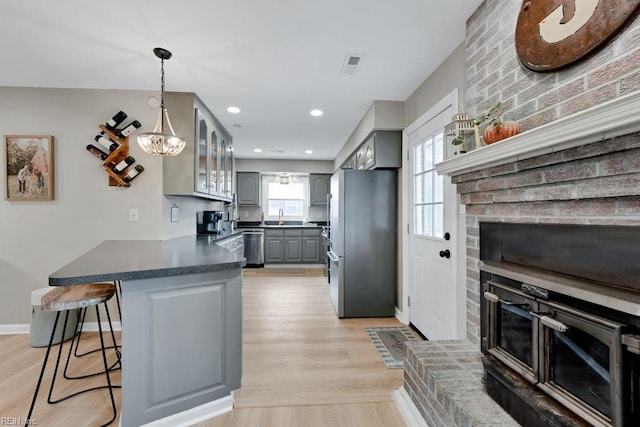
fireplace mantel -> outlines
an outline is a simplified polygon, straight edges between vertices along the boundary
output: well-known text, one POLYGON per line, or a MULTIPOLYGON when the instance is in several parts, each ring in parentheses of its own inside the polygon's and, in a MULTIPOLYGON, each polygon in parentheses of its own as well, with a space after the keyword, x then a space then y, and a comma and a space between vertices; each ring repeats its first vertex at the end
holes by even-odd
POLYGON ((525 132, 494 144, 483 147, 436 164, 436 169, 439 174, 453 176, 511 163, 516 161, 539 156, 635 132, 640 130, 640 91, 632 93, 598 105, 525 132))

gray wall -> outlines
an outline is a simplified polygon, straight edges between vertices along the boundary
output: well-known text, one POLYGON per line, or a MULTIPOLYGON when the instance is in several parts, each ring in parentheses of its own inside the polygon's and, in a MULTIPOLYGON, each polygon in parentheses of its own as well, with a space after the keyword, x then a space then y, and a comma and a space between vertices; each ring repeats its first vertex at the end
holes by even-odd
MULTIPOLYGON (((147 98, 157 92, 106 90, 16 88, 0 87, 0 133, 4 135, 51 135, 55 137, 54 152, 55 200, 30 202, 0 200, 0 325, 29 324, 31 315, 30 294, 33 290, 48 286, 48 275, 106 239, 160 239, 195 233, 195 210, 214 209, 217 203, 182 197, 167 198, 162 195, 162 160, 143 153, 132 138, 130 142, 130 153, 146 170, 127 188, 108 187, 107 176, 99 161, 84 149, 99 131, 98 125, 103 123, 120 109, 141 122, 143 131, 153 129, 158 111, 147 106, 147 98), (180 207, 180 221, 174 224, 169 221, 170 206, 174 203, 180 207), (139 222, 129 222, 128 215, 131 208, 139 209, 139 222)), ((0 151, 1 179, 4 193, 5 148, 0 151)))
POLYGON ((434 105, 448 94, 455 88, 459 89, 460 104, 464 105, 465 71, 465 46, 463 42, 415 91, 404 103, 404 121, 405 127, 412 123, 434 105))
MULTIPOLYGON (((410 125, 454 89, 459 88, 459 97, 463 97, 465 82, 465 49, 463 43, 418 87, 404 103, 404 127, 410 125)), ((465 225, 462 216, 457 233, 459 247, 464 247, 465 225)), ((401 269, 398 269, 398 281, 397 302, 402 301, 403 295, 401 269)), ((404 183, 400 178, 400 191, 401 197, 408 197, 408 183, 404 183)), ((404 239, 406 235, 404 232, 406 225, 402 224, 400 228, 398 247, 402 248, 404 239)), ((398 208, 398 216, 402 218, 403 202, 399 199, 398 208)), ((399 249, 398 265, 402 267, 402 253, 399 249)), ((464 256, 459 256, 459 265, 464 264, 464 256)), ((460 99, 459 103, 464 104, 464 99, 460 99)), ((402 178, 401 171, 398 176, 402 178)))

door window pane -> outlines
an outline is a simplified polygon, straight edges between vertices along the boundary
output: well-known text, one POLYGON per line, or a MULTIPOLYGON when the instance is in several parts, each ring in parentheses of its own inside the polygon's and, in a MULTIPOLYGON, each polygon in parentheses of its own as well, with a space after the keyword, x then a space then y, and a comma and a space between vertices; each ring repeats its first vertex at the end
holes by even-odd
POLYGON ((415 184, 414 199, 416 204, 421 204, 425 202, 424 195, 424 175, 417 175, 414 180, 415 184))
POLYGON ((443 201, 443 179, 442 175, 439 175, 434 172, 433 177, 435 181, 433 189, 434 189, 434 193, 433 202, 438 203, 444 202, 443 201))
POLYGON ((425 159, 424 161, 425 153, 424 146, 423 144, 419 144, 415 147, 414 162, 414 168, 416 173, 419 173, 424 171, 424 165, 425 159))
POLYGON ((419 205, 415 207, 414 212, 414 220, 415 228, 414 233, 419 235, 423 235, 424 234, 424 230, 423 226, 424 222, 424 206, 420 205, 419 205))
POLYGON ((443 237, 444 221, 443 203, 444 183, 443 177, 436 173, 435 164, 444 160, 444 138, 441 132, 420 142, 414 146, 414 169, 413 173, 414 209, 414 234, 418 235, 439 237, 443 237))
POLYGON ((439 133, 434 137, 435 153, 435 163, 437 163, 443 161, 444 157, 444 140, 443 133, 439 133))
POLYGON ((432 169, 434 164, 434 157, 432 139, 428 139, 425 143, 425 162, 424 171, 428 171, 432 169))

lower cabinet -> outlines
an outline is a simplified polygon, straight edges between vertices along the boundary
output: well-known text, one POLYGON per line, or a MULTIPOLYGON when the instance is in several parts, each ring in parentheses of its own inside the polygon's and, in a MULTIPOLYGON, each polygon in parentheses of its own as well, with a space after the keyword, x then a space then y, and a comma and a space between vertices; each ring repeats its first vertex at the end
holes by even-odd
POLYGON ((283 263, 285 258, 284 249, 284 237, 273 237, 267 235, 265 238, 265 263, 283 263))
POLYGON ((302 262, 307 263, 321 263, 323 250, 322 249, 321 232, 321 228, 314 228, 310 229, 302 229, 303 235, 303 258, 302 262))
POLYGON ((320 229, 291 228, 287 229, 265 229, 265 263, 321 263, 321 250, 320 229))
POLYGON ((285 237, 285 262, 290 263, 297 263, 302 262, 303 258, 302 253, 302 237, 285 237))

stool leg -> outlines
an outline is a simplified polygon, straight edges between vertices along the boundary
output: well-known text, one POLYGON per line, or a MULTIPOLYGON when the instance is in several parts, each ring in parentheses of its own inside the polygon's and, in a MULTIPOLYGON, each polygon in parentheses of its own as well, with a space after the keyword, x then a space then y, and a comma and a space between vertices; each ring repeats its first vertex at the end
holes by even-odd
POLYGON ((58 322, 59 320, 60 312, 57 312, 52 331, 49 342, 47 348, 44 360, 31 403, 29 411, 25 420, 25 427, 29 425, 33 412, 38 394, 42 381, 46 368, 47 363, 57 327, 58 322))
POLYGON ((121 352, 117 349, 122 346, 117 346, 115 335, 112 324, 112 319, 111 321, 110 312, 107 303, 104 303, 105 312, 108 320, 110 333, 112 338, 113 348, 117 356, 117 360, 110 368, 112 371, 117 364, 121 369, 121 352))
POLYGON ((86 355, 92 352, 92 351, 87 352, 80 354, 78 354, 78 349, 80 341, 81 335, 82 330, 84 325, 86 314, 86 308, 82 308, 78 314, 78 319, 79 319, 78 323, 77 332, 77 340, 76 340, 76 336, 74 336, 75 344, 74 356, 79 357, 85 356, 86 355))
MULTIPOLYGON (((104 366, 104 370, 107 381, 113 412, 113 416, 107 423, 102 425, 101 427, 104 427, 110 424, 115 420, 117 415, 117 411, 114 397, 113 392, 113 387, 111 383, 109 372, 109 367, 107 361, 105 344, 104 343, 104 339, 102 335, 102 329, 100 321, 100 317, 99 313, 98 306, 96 306, 96 314, 98 323, 100 340, 101 344, 103 362, 104 366)), ((113 329, 108 311, 107 305, 105 301, 104 305, 108 316, 111 333, 115 344, 115 338, 113 334, 113 329)))
MULTIPOLYGON (((109 321, 109 326, 113 345, 106 348, 113 348, 116 353, 117 359, 109 369, 110 371, 117 370, 121 368, 120 362, 121 354, 118 348, 121 347, 117 345, 115 336, 107 304, 105 302, 103 305, 109 321)), ((70 375, 68 371, 71 357, 71 347, 73 347, 73 339, 71 344, 65 365, 63 375, 65 379, 74 380, 87 378, 95 376, 102 375, 102 372, 97 372, 89 374, 74 376, 70 375)), ((83 356, 94 353, 101 350, 99 347, 79 355, 83 356)), ((86 313, 86 308, 83 308, 84 312, 81 318, 84 320, 86 313)), ((79 340, 82 333, 80 329, 77 334, 79 340)), ((96 306, 96 310, 98 310, 98 306, 96 306)), ((77 341, 76 343, 76 351, 77 349, 77 341)))
MULTIPOLYGON (((67 399, 63 398, 58 400, 52 400, 52 395, 60 363, 61 356, 64 343, 64 340, 62 339, 59 345, 57 357, 51 384, 48 395, 47 401, 49 404, 58 403, 58 402, 67 399)), ((69 315, 69 311, 65 311, 65 320, 63 324, 62 338, 64 337, 66 330, 69 315)))
POLYGON ((115 294, 118 311, 120 321, 121 321, 122 324, 121 305, 121 295, 122 291, 121 286, 121 280, 116 280, 118 281, 114 281, 115 289, 115 294))

